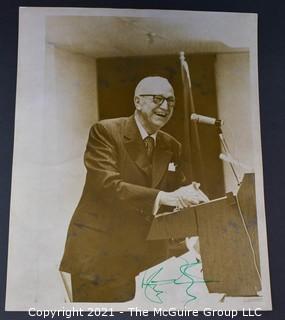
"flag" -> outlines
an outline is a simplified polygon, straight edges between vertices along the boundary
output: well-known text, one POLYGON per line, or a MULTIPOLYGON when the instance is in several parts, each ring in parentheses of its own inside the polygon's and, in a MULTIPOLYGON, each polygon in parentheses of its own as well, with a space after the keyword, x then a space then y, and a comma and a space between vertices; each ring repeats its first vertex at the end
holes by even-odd
POLYGON ((184 108, 184 121, 183 146, 182 155, 184 171, 188 182, 198 181, 206 189, 204 176, 203 169, 203 159, 202 154, 199 133, 196 121, 191 123, 190 118, 192 113, 195 113, 195 108, 192 91, 192 86, 189 68, 188 64, 186 60, 183 52, 180 52, 181 71, 183 92, 184 108))

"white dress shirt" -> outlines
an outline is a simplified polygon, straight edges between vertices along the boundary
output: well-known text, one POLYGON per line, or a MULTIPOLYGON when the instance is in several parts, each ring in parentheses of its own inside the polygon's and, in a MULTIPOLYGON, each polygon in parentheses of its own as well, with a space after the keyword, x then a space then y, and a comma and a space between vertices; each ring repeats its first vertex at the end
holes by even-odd
POLYGON ((145 129, 142 125, 136 114, 135 113, 134 119, 135 117, 135 121, 139 130, 141 136, 143 140, 147 137, 150 136, 155 140, 154 141, 155 145, 156 143, 157 132, 153 133, 154 134, 149 135, 145 129))

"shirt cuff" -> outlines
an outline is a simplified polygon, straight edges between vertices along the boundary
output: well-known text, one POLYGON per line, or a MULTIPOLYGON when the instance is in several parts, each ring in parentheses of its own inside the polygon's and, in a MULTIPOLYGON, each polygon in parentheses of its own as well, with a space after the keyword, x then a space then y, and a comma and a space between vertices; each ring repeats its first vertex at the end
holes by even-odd
POLYGON ((161 191, 157 194, 157 196, 154 203, 153 212, 152 212, 155 217, 160 207, 160 203, 161 191))

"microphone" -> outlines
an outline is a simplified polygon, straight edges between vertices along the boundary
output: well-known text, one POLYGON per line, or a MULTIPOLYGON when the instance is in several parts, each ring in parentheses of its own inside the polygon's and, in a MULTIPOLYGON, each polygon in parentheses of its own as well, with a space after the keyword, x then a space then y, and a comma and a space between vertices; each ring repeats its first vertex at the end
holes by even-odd
POLYGON ((228 154, 220 153, 219 158, 222 160, 231 164, 233 164, 240 167, 244 169, 248 172, 253 172, 253 168, 250 167, 233 158, 232 156, 228 154))
POLYGON ((212 125, 218 126, 219 127, 223 125, 224 123, 224 121, 223 120, 219 120, 215 118, 205 116, 194 113, 192 113, 191 116, 191 120, 195 122, 200 123, 212 125))

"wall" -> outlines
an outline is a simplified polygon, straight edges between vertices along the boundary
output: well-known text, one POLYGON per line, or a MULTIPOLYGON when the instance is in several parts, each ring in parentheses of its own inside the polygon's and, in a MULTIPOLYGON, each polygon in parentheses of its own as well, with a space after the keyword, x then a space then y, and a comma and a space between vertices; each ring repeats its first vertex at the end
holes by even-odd
POLYGON ((6 305, 15 310, 32 302, 46 305, 55 301, 64 302, 64 292, 58 270, 58 266, 62 255, 68 223, 81 194, 85 176, 85 169, 83 165, 83 155, 90 127, 97 119, 97 103, 96 64, 93 58, 59 49, 47 44, 46 51, 38 52, 37 57, 27 56, 19 63, 19 76, 18 85, 21 89, 17 99, 17 125, 15 133, 15 151, 14 158, 11 221, 9 255, 9 268, 6 305), (45 57, 45 73, 38 73, 35 69, 36 63, 45 57), (24 70, 30 64, 31 70, 24 70))
MULTIPOLYGON (((217 96, 219 118, 224 120, 223 132, 233 157, 250 168, 254 168, 253 145, 253 140, 252 129, 253 125, 252 118, 252 108, 250 100, 250 90, 249 57, 248 53, 232 53, 230 54, 217 54, 216 67, 216 74, 217 96)), ((237 188, 235 179, 228 163, 224 163, 225 185, 226 191, 233 191, 237 188)), ((243 172, 251 170, 245 170, 241 167, 235 166, 239 179, 242 179, 243 172)))

